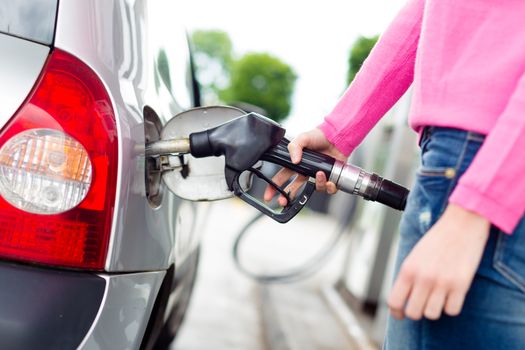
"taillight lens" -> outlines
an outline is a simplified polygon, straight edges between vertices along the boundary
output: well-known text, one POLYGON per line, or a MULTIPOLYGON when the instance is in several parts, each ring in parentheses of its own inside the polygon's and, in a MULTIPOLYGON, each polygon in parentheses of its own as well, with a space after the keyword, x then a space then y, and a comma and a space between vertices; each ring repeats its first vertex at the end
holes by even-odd
POLYGON ((43 74, 27 102, 0 132, 0 257, 46 264, 91 269, 103 269, 110 235, 117 179, 117 134, 114 114, 110 99, 102 83, 91 69, 78 59, 60 50, 54 50, 45 66, 43 74))
POLYGON ((6 142, 0 150, 0 195, 12 205, 27 212, 39 214, 55 214, 67 211, 78 205, 86 196, 91 184, 91 176, 92 168, 87 151, 78 141, 60 131, 49 129, 32 129, 16 135, 6 142))

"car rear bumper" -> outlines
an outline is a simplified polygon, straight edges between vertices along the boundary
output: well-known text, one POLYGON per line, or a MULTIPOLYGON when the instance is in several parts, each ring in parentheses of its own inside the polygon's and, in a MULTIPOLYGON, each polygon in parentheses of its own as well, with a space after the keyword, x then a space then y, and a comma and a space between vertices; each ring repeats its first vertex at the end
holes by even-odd
POLYGON ((38 267, 1 262, 0 270, 0 348, 9 349, 138 349, 140 345, 159 288, 165 273, 164 271, 115 275, 109 275, 69 271, 62 271, 38 267))

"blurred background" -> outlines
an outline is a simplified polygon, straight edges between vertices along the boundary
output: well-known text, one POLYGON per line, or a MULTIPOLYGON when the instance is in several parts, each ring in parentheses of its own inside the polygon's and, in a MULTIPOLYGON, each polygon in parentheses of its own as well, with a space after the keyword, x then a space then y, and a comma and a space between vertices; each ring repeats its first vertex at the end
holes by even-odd
MULTIPOLYGON (((345 194, 331 196, 316 195, 306 211, 284 226, 263 218, 246 227, 257 213, 238 200, 210 204, 208 214, 212 223, 205 231, 201 261, 193 298, 183 327, 174 344, 173 349, 373 349, 381 347, 387 316, 385 297, 390 286, 400 213, 375 203, 366 202, 345 194), (242 244, 240 258, 250 271, 261 273, 277 273, 301 266, 341 235, 326 264, 303 281, 283 284, 261 284, 236 271, 230 252, 237 235, 244 227, 250 232, 242 244)), ((193 0, 177 4, 176 9, 183 12, 194 55, 194 60, 204 105, 226 104, 261 113, 283 124, 289 138, 318 125, 334 106, 357 72, 377 40, 404 3, 404 0, 329 0, 322 2, 203 0, 193 0)), ((409 187, 417 157, 415 135, 407 126, 410 90, 375 128, 350 158, 350 162, 409 187)), ((264 187, 257 183, 252 191, 260 196, 264 187)), ((264 168, 269 174, 278 169, 264 168)))
MULTIPOLYGON (((279 114, 277 118, 286 118, 284 123, 289 131, 294 134, 317 125, 331 109, 347 86, 349 56, 352 47, 360 37, 374 38, 386 28, 403 4, 405 0, 369 0, 365 1, 349 0, 330 0, 322 2, 303 2, 268 0, 263 2, 235 0, 218 1, 208 0, 193 0, 177 4, 177 10, 185 13, 186 27, 191 34, 195 50, 211 54, 222 66, 212 64, 201 57, 196 60, 201 69, 199 78, 206 89, 212 82, 220 89, 227 88, 240 68, 238 65, 250 60, 250 54, 267 55, 290 68, 296 78, 292 88, 290 110, 283 116, 279 114)), ((207 94, 205 102, 214 102, 213 98, 207 94)), ((261 71, 266 66, 259 65, 261 71)))

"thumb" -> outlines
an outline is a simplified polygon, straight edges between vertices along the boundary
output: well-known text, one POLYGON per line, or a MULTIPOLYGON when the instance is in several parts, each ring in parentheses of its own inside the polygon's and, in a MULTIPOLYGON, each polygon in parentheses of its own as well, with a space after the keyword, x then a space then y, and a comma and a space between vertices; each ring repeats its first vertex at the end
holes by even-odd
POLYGON ((288 146, 288 151, 289 149, 291 159, 294 164, 298 164, 301 160, 303 151, 303 149, 308 143, 308 137, 304 134, 302 134, 290 142, 288 146))

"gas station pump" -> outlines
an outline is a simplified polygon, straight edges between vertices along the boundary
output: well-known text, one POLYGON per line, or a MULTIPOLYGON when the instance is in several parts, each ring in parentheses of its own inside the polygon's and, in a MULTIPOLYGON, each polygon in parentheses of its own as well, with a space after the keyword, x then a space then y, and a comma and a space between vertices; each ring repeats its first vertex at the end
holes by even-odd
MULTIPOLYGON (((350 235, 348 247, 339 286, 339 290, 352 308, 367 315, 373 328, 370 333, 379 343, 383 338, 387 313, 386 302, 386 296, 391 284, 391 276, 397 244, 398 227, 401 213, 373 203, 360 201, 354 219, 349 227, 350 235)), ((409 186, 417 158, 416 139, 417 135, 408 127, 407 120, 411 93, 407 93, 392 110, 371 133, 358 150, 361 154, 366 154, 361 165, 366 168, 382 173, 405 186, 409 186)))

